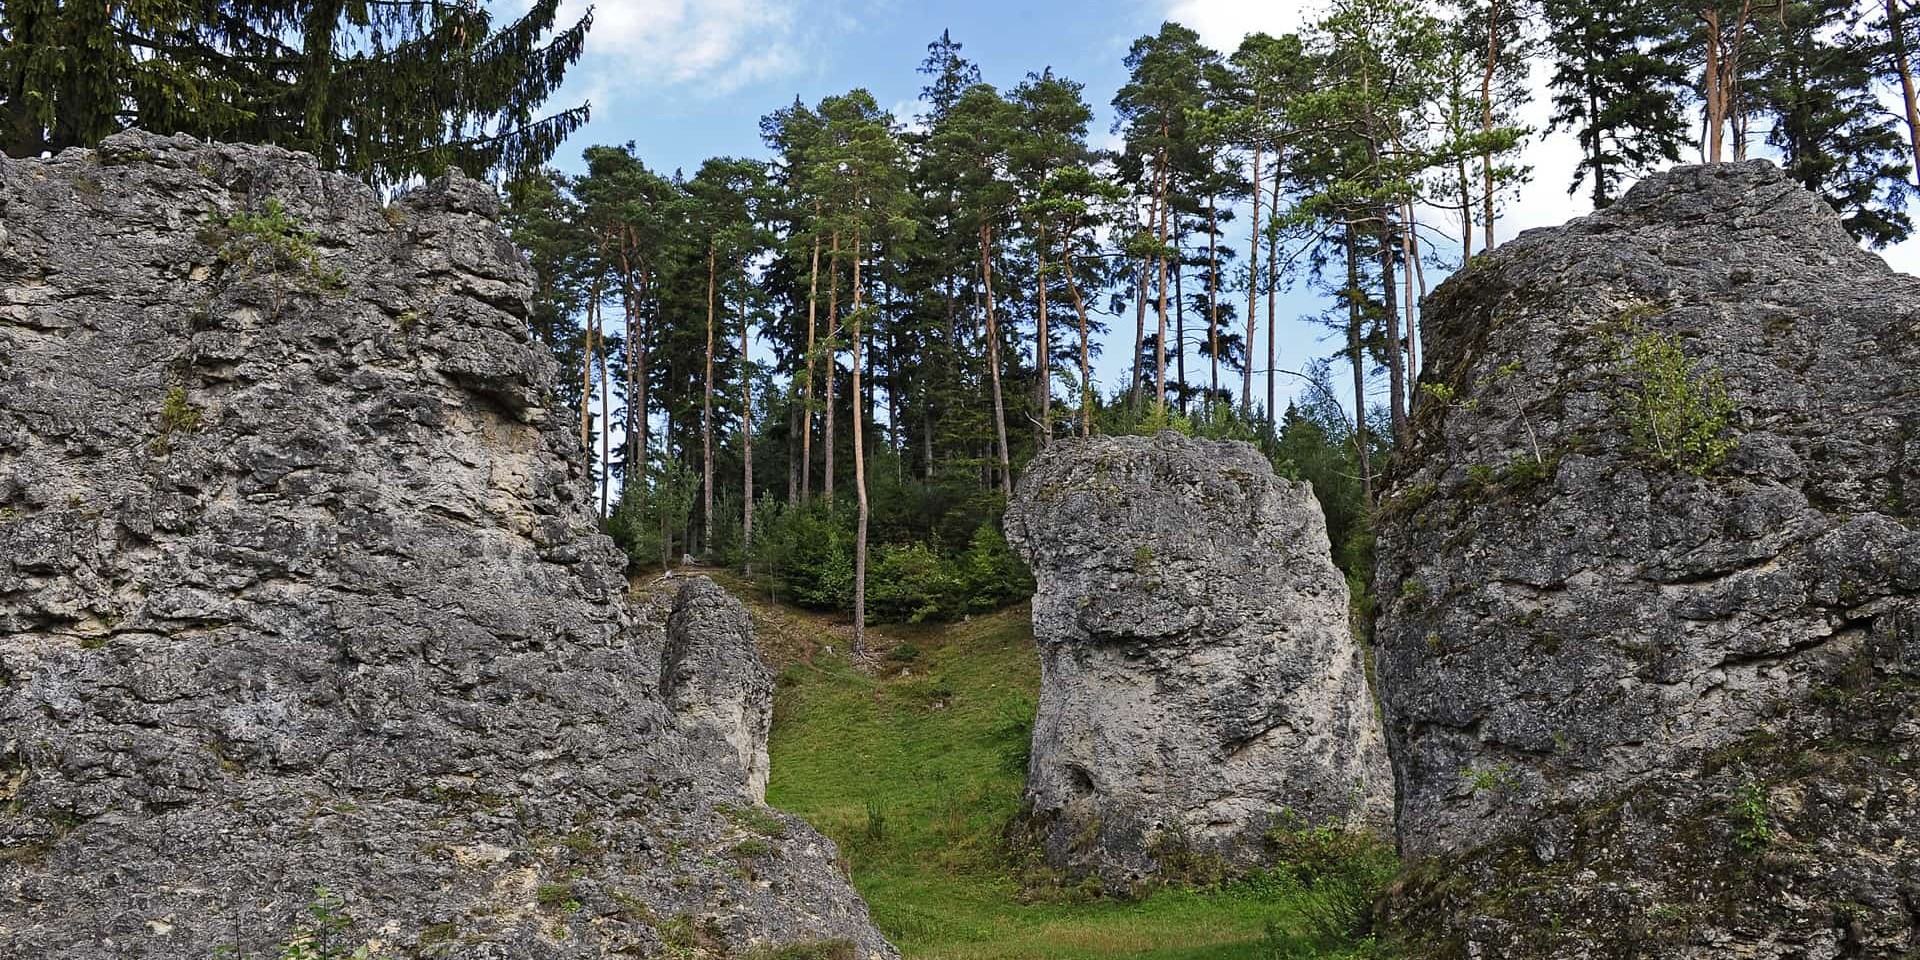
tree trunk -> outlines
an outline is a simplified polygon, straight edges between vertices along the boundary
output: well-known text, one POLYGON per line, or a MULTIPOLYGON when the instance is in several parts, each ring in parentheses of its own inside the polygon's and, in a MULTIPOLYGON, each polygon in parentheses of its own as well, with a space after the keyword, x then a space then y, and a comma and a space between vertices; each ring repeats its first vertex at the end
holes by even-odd
MULTIPOLYGON (((1145 321, 1150 280, 1151 264, 1150 259, 1142 259, 1139 265, 1136 307, 1136 333, 1131 361, 1132 377, 1130 384, 1130 404, 1138 410, 1144 371, 1142 361, 1144 351, 1145 321)), ((1150 210, 1150 219, 1154 214, 1150 210)))
MULTIPOLYGON (((754 469, 752 450, 753 418, 753 399, 750 357, 750 325, 744 288, 747 279, 742 273, 743 292, 740 304, 740 333, 741 373, 743 397, 741 434, 743 459, 742 540, 743 555, 750 556, 753 535, 754 469)), ((745 572, 751 575, 751 560, 746 560, 745 572)))
POLYGON ((862 390, 861 329, 862 286, 861 281, 861 234, 857 229, 853 236, 853 302, 851 311, 852 323, 852 436, 857 508, 852 652, 857 658, 865 654, 865 610, 869 509, 865 467, 862 390))
POLYGON ((1703 98, 1708 129, 1708 162, 1721 163, 1723 152, 1723 127, 1725 115, 1724 93, 1722 88, 1720 18, 1718 11, 1707 8, 1699 13, 1705 29, 1706 50, 1703 77, 1703 98))
MULTIPOLYGON (((800 499, 804 503, 811 495, 814 379, 816 360, 814 355, 816 336, 816 320, 820 251, 820 239, 816 231, 813 237, 808 299, 806 369, 803 386, 800 499)), ((815 215, 817 221, 818 209, 816 204, 815 215)))
POLYGON ((1259 286, 1259 258, 1262 144, 1257 141, 1252 163, 1252 221, 1249 260, 1249 287, 1248 291, 1246 353, 1241 400, 1241 411, 1243 418, 1251 418, 1251 394, 1254 375, 1254 352, 1257 339, 1257 302, 1259 286))
POLYGON ((1208 289, 1209 317, 1210 383, 1209 397, 1202 411, 1203 416, 1217 399, 1220 389, 1220 355, 1218 295, 1218 241, 1217 196, 1209 192, 1209 237, 1208 248, 1209 266, 1208 289))
POLYGON ((1387 207, 1378 211, 1380 216, 1378 257, 1382 273, 1390 396, 1389 408, 1392 433, 1396 443, 1404 443, 1407 439, 1408 429, 1405 390, 1405 366, 1402 352, 1401 327, 1394 267, 1394 246, 1392 242, 1392 217, 1387 207))
POLYGON ((1904 26, 1904 11, 1899 0, 1885 0, 1895 64, 1901 88, 1906 120, 1909 130, 1916 180, 1920 183, 1920 96, 1916 96, 1916 88, 1904 26))
POLYGON ((835 339, 839 331, 838 290, 839 234, 837 230, 832 234, 829 275, 828 349, 824 366, 825 378, 825 402, 823 430, 823 496, 831 506, 834 497, 836 396, 837 380, 837 345, 835 339))
POLYGON ((1093 399, 1090 362, 1090 325, 1083 298, 1075 277, 1071 242, 1063 243, 1061 259, 1067 284, 1079 323, 1079 359, 1081 392, 1079 414, 1081 435, 1090 437, 1093 399))
MULTIPOLYGON (((1187 414, 1188 391, 1184 360, 1185 348, 1184 320, 1183 257, 1176 248, 1173 271, 1175 329, 1172 348, 1176 366, 1175 377, 1179 385, 1177 402, 1181 413, 1187 414)), ((1180 233, 1177 228, 1174 236, 1179 237, 1180 233)))
MULTIPOLYGON (((1167 168, 1169 160, 1167 148, 1163 147, 1160 152, 1157 191, 1157 207, 1159 212, 1157 261, 1158 265, 1158 337, 1156 345, 1156 379, 1158 407, 1164 413, 1166 407, 1166 375, 1168 282, 1167 245, 1169 232, 1167 194, 1170 187, 1170 172, 1167 168)), ((1169 135, 1165 123, 1162 127, 1162 140, 1169 135)))
POLYGON ((1037 429, 1038 449, 1045 449, 1052 436, 1050 401, 1051 397, 1051 359, 1049 321, 1048 290, 1045 228, 1041 225, 1036 232, 1035 246, 1038 268, 1038 304, 1036 346, 1036 396, 1039 412, 1037 429))
MULTIPOLYGON (((1277 232, 1270 232, 1268 239, 1268 259, 1270 276, 1267 291, 1268 340, 1267 345, 1267 414, 1270 425, 1278 422, 1276 385, 1277 369, 1277 286, 1273 281, 1277 274, 1279 237, 1277 232)), ((1282 154, 1277 146, 1269 217, 1277 218, 1280 199, 1282 175, 1282 154)))
POLYGON ((713 402, 715 330, 716 252, 711 242, 709 246, 708 268, 706 334, 704 356, 703 410, 702 414, 703 482, 701 555, 705 555, 710 548, 713 529, 713 497, 714 475, 713 452, 713 402))
MULTIPOLYGON (((599 381, 601 397, 601 411, 600 430, 602 471, 600 493, 600 513, 603 518, 609 515, 611 478, 611 465, 610 429, 611 417, 608 360, 607 352, 603 341, 600 352, 599 381)), ((595 323, 599 322, 596 314, 595 323)))
POLYGON ((595 337, 598 321, 598 304, 600 297, 600 281, 597 276, 590 287, 586 321, 583 325, 583 385, 579 423, 581 448, 591 456, 591 441, 592 414, 591 409, 595 337))
POLYGON ((1361 306, 1362 292, 1359 286, 1358 251, 1352 224, 1348 223, 1345 232, 1348 283, 1347 292, 1349 315, 1348 333, 1350 361, 1352 365, 1355 402, 1355 428, 1354 438, 1363 491, 1363 503, 1370 506, 1373 501, 1365 391, 1366 371, 1361 306))
POLYGON ((992 281, 991 226, 984 221, 980 227, 980 246, 985 305, 987 343, 1001 488, 1003 493, 1010 498, 1012 493, 1010 458, 1002 391, 998 335, 992 281))
POLYGON ((1483 132, 1490 140, 1482 154, 1484 251, 1494 248, 1495 190, 1493 167, 1493 154, 1490 138, 1495 126, 1491 90, 1497 67, 1500 52, 1499 37, 1500 0, 1490 0, 1488 15, 1488 47, 1487 60, 1482 79, 1483 132))

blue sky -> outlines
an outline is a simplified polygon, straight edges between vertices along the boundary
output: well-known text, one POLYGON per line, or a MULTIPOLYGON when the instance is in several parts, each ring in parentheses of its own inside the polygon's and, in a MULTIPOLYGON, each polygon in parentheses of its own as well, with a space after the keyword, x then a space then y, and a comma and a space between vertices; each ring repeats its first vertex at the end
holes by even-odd
MULTIPOLYGON (((862 86, 906 121, 919 111, 916 99, 924 79, 916 72, 928 44, 948 28, 991 83, 1006 89, 1043 67, 1082 82, 1096 113, 1093 135, 1096 145, 1112 145, 1110 97, 1124 80, 1123 58, 1131 42, 1170 18, 1193 28, 1214 48, 1229 52, 1248 31, 1286 32, 1312 20, 1321 4, 1299 0, 1000 0, 909 2, 904 0, 599 0, 586 53, 555 103, 593 102, 593 119, 554 159, 561 168, 578 168, 580 151, 591 144, 633 142, 640 157, 657 170, 694 169, 708 156, 765 156, 757 120, 799 96, 806 103, 862 86)), ((1578 150, 1568 135, 1541 133, 1531 138, 1525 160, 1535 168, 1534 179, 1509 203, 1496 235, 1503 240, 1524 228, 1558 224, 1591 208, 1566 192, 1578 150)), ((1279 369, 1292 370, 1336 348, 1320 329, 1298 319, 1322 306, 1313 296, 1297 292, 1281 299, 1279 369)), ((1095 373, 1103 390, 1119 386, 1132 327, 1131 315, 1112 323, 1114 344, 1095 373)), ((1882 253, 1901 270, 1920 270, 1920 241, 1882 253)), ((1525 119, 1539 132, 1547 127, 1544 75, 1536 70, 1536 101, 1525 119)), ((563 22, 585 10, 587 0, 566 0, 563 22)), ((1435 215, 1430 228, 1445 234, 1459 229, 1435 215)), ((1446 270, 1428 266, 1428 282, 1436 284, 1446 270)), ((1282 397, 1293 393, 1283 379, 1282 397)), ((1254 351, 1264 359, 1264 341, 1254 351)))

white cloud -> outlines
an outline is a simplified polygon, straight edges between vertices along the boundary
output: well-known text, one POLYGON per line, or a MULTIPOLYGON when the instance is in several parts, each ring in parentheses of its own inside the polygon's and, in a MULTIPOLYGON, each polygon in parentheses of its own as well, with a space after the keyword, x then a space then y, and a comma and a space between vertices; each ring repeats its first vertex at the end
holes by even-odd
POLYGON ((1198 32, 1205 43, 1224 52, 1231 52, 1249 33, 1262 32, 1276 35, 1301 29, 1323 9, 1324 4, 1313 0, 1179 0, 1173 0, 1166 14, 1167 19, 1180 23, 1198 32))
MULTIPOLYGON (((595 20, 578 70, 597 107, 603 107, 626 90, 670 91, 681 95, 720 96, 754 82, 792 73, 804 63, 799 0, 594 0, 595 20)), ((584 12, 589 0, 567 0, 560 20, 564 23, 584 12)))

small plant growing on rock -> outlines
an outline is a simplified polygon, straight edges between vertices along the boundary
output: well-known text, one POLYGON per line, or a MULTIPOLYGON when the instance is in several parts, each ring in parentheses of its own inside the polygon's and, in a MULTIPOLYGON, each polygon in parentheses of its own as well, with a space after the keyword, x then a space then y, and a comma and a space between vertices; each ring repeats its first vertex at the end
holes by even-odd
POLYGON ((315 247, 316 236, 297 221, 277 198, 268 198, 259 212, 238 211, 202 235, 203 239, 217 244, 220 261, 248 276, 261 273, 279 276, 290 269, 328 291, 344 290, 346 280, 343 270, 323 264, 315 247))
POLYGON ((1739 828, 1733 840, 1741 849, 1751 851, 1767 845, 1775 836, 1765 791, 1756 783, 1749 781, 1738 788, 1734 793, 1733 816, 1739 828))
POLYGON ((1738 445, 1728 433, 1735 408, 1717 372, 1702 369, 1699 362, 1685 355, 1678 337, 1649 332, 1633 326, 1624 348, 1625 371, 1630 382, 1623 400, 1624 413, 1634 446, 1656 461, 1698 477, 1720 466, 1738 445))
POLYGON ((203 426, 203 410, 189 401, 184 386, 175 385, 164 395, 159 417, 159 433, 150 446, 149 451, 157 455, 168 453, 172 437, 177 433, 195 433, 203 426))
MULTIPOLYGON (((380 960, 390 955, 373 942, 352 943, 354 920, 347 911, 346 900, 325 887, 315 887, 312 900, 306 904, 307 920, 297 925, 289 936, 270 956, 272 960, 380 960)), ((230 946, 222 946, 214 950, 214 960, 267 960, 267 957, 245 954, 230 946)))

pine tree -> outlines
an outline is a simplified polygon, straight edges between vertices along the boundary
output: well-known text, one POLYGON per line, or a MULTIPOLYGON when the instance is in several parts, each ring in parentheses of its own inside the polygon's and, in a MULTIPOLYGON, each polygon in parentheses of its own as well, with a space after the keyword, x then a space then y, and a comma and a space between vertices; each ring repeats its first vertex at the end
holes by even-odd
POLYGON ((1573 129, 1583 152, 1568 193, 1576 192, 1591 177, 1591 200, 1596 209, 1611 204, 1622 182, 1662 163, 1678 161, 1685 133, 1681 96, 1686 76, 1673 23, 1655 0, 1626 0, 1602 3, 1597 0, 1542 0, 1554 70, 1549 86, 1554 92, 1553 127, 1573 129))
POLYGON ((272 143, 313 153, 329 168, 347 170, 385 184, 459 167, 476 177, 492 169, 532 170, 589 118, 585 105, 536 120, 536 113, 581 54, 591 15, 554 34, 560 0, 536 0, 522 16, 498 29, 485 5, 407 0, 316 3, 280 0, 195 6, 149 0, 87 4, 61 0, 25 0, 0 7, 0 128, 6 131, 5 151, 18 157, 90 143, 124 125, 233 141, 272 143))

